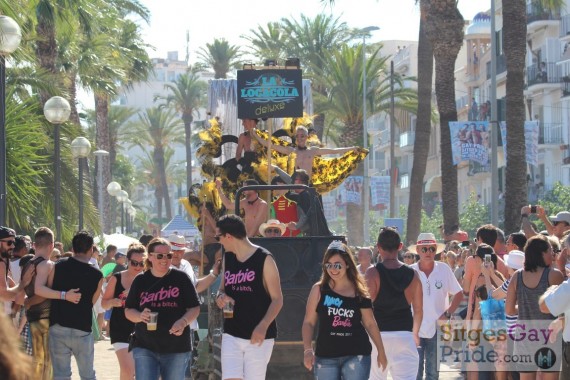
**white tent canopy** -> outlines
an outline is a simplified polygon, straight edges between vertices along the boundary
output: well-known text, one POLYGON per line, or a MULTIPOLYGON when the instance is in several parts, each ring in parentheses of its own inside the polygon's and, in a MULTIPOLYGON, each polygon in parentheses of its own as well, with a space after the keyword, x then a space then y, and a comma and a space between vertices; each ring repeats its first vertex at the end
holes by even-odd
MULTIPOLYGON (((107 246, 111 244, 117 246, 118 251, 125 252, 128 247, 131 243, 138 243, 138 240, 123 234, 116 233, 110 235, 104 234, 104 238, 102 244, 104 244, 104 247, 100 246, 102 250, 107 246)), ((99 237, 95 237, 95 243, 99 245, 101 239, 99 237)))
POLYGON ((187 221, 180 215, 176 215, 161 231, 161 236, 166 237, 173 233, 184 236, 186 238, 193 238, 201 233, 199 231, 195 226, 191 224, 187 221))

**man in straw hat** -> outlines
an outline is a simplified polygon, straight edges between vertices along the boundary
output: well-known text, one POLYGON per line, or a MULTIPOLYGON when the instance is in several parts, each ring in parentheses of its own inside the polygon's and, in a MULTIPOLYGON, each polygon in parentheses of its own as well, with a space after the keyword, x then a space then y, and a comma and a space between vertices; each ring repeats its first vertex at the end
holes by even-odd
POLYGON ((259 229, 261 236, 266 237, 279 237, 283 236, 286 230, 286 226, 277 219, 269 219, 266 223, 262 223, 259 229))
POLYGON ((418 254, 421 259, 410 267, 417 271, 422 284, 423 292, 423 316, 419 332, 420 342, 418 347, 419 365, 417 379, 423 379, 425 362, 425 378, 429 380, 437 380, 439 376, 437 369, 437 329, 438 321, 450 320, 452 313, 456 310, 463 298, 462 288, 448 265, 442 262, 435 261, 435 255, 444 251, 445 245, 436 241, 434 234, 430 233, 421 233, 418 237, 416 244, 409 247, 410 251, 418 254), (449 304, 449 295, 453 295, 453 302, 449 304))

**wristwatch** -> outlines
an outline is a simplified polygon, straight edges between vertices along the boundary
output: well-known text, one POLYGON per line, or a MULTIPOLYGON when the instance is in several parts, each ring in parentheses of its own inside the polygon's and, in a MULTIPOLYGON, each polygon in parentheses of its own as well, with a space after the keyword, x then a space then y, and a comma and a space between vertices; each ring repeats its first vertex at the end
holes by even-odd
POLYGON ((213 269, 210 270, 210 275, 211 275, 215 278, 216 278, 220 275, 219 274, 215 274, 213 269))
POLYGON ((451 317, 451 313, 448 313, 450 312, 446 310, 444 313, 444 317, 446 318, 450 318, 451 317))

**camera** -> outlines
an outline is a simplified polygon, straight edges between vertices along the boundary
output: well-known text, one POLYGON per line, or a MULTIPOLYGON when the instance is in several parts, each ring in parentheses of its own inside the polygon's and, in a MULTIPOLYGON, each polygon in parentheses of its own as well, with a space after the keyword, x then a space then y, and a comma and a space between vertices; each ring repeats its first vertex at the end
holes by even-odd
POLYGON ((530 213, 535 214, 536 214, 537 208, 537 206, 535 205, 531 205, 530 208, 530 213))
POLYGON ((469 247, 470 245, 470 241, 468 240, 464 241, 461 242, 461 247, 469 247))

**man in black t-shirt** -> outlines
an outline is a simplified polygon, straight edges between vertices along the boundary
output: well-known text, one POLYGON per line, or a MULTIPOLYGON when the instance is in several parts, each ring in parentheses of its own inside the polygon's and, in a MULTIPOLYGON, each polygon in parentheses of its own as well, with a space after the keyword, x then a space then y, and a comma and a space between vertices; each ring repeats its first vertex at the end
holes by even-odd
POLYGON ((100 294, 103 282, 102 272, 88 264, 93 252, 94 240, 88 232, 82 231, 75 235, 72 241, 74 256, 58 261, 51 272, 48 279, 48 286, 55 290, 60 291, 60 300, 52 300, 50 315, 49 346, 53 367, 54 378, 71 378, 71 353, 75 357, 81 379, 95 379, 94 362, 94 342, 92 332, 92 309, 100 294), (65 302, 68 288, 80 293, 80 297, 73 302, 65 302))

